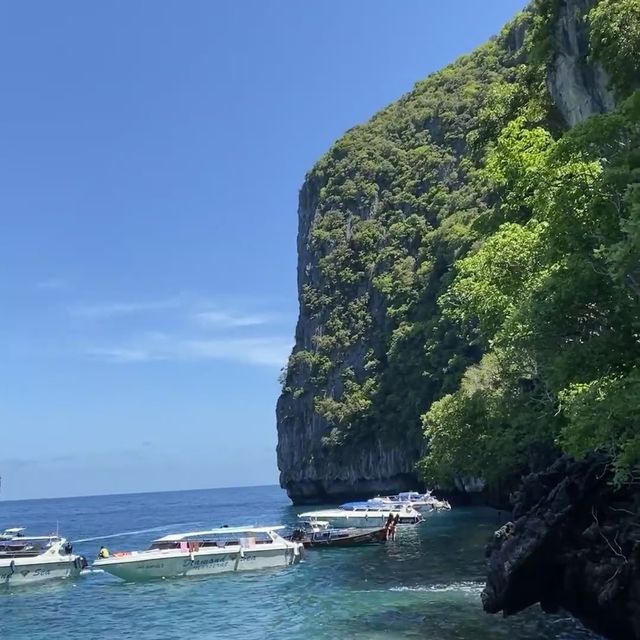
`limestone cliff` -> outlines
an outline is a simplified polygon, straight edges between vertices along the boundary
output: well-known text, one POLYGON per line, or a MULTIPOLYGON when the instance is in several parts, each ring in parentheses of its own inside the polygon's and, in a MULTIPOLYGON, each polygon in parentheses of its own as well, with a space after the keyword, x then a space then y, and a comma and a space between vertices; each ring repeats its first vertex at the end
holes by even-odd
POLYGON ((597 0, 540 0, 488 44, 417 84, 413 90, 338 141, 307 175, 299 198, 298 261, 299 316, 295 344, 277 407, 279 480, 294 502, 328 502, 350 497, 419 487, 421 481, 414 467, 426 448, 420 417, 437 398, 454 390, 466 368, 480 358, 484 344, 459 335, 438 311, 437 301, 451 281, 451 264, 475 245, 481 232, 473 222, 491 209, 495 197, 486 186, 480 171, 493 140, 505 124, 533 105, 548 125, 560 130, 613 107, 615 102, 602 67, 590 59, 584 17, 597 0), (550 40, 544 61, 536 46, 544 37, 550 40))
POLYGON ((597 0, 566 0, 560 4, 553 29, 553 61, 548 71, 546 83, 553 102, 561 112, 566 123, 571 126, 583 121, 593 114, 609 111, 615 106, 614 96, 609 87, 609 80, 601 65, 589 62, 589 39, 585 30, 584 17, 595 4, 597 0))

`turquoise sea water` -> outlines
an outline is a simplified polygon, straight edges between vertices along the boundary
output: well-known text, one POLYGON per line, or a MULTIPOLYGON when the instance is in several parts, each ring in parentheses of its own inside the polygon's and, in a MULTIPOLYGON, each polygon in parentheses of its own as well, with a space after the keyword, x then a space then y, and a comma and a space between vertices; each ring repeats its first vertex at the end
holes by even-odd
MULTIPOLYGON (((522 640, 583 640, 595 638, 566 616, 550 617, 533 610, 508 620, 484 614, 480 604, 483 574, 483 550, 487 537, 499 525, 497 512, 488 509, 455 509, 451 512, 430 515, 420 527, 401 531, 393 543, 358 548, 309 550, 302 564, 280 570, 127 584, 103 573, 86 574, 75 580, 34 586, 0 588, 0 638, 12 640, 75 639, 240 639, 343 639, 522 640)), ((151 540, 169 532, 237 524, 293 523, 300 509, 293 508, 285 495, 277 486, 30 501, 0 502, 0 527, 26 526, 32 534, 54 531, 58 520, 61 533, 74 541, 74 551, 93 558, 102 543, 112 551, 147 547, 151 540)))

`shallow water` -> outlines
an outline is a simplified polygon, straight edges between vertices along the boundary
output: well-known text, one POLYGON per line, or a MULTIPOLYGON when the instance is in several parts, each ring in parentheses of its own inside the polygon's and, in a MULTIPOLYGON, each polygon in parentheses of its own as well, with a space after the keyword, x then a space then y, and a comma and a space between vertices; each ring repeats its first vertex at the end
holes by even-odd
MULTIPOLYGON (((12 640, 40 640, 58 638, 103 640, 133 638, 144 640, 218 639, 344 639, 517 640, 585 640, 595 638, 569 618, 546 616, 534 609, 512 619, 484 615, 480 603, 483 573, 483 548, 488 536, 499 524, 497 512, 487 509, 455 509, 450 513, 431 514, 420 527, 400 531, 394 542, 351 549, 309 550, 301 564, 287 569, 127 584, 105 573, 88 573, 75 580, 18 588, 0 588, 0 637, 12 640)), ((0 503, 0 526, 26 526, 32 534, 54 531, 58 520, 61 533, 74 541, 74 551, 93 558, 102 542, 112 551, 147 547, 151 540, 168 532, 228 525, 294 523, 297 511, 277 486, 0 503)))

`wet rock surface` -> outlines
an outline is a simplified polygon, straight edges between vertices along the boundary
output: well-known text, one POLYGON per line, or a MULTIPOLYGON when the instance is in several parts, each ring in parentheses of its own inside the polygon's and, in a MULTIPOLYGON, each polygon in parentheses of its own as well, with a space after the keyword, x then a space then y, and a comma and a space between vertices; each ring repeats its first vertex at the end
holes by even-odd
POLYGON ((594 454, 581 462, 563 456, 546 471, 526 477, 519 493, 514 496, 513 520, 497 531, 487 548, 488 574, 482 597, 483 607, 487 612, 511 615, 537 603, 548 613, 564 609, 582 621, 585 626, 606 637, 616 640, 640 639, 640 482, 631 482, 616 488, 612 483, 612 474, 607 456, 594 454))

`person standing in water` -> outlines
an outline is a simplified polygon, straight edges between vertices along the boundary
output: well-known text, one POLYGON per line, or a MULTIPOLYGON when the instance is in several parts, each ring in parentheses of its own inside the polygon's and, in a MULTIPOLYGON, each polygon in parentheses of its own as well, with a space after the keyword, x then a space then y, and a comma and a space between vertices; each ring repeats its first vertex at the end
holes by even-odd
POLYGON ((391 527, 392 536, 391 539, 395 541, 395 537, 396 529, 399 523, 400 518, 400 514, 396 514, 393 520, 391 527))
POLYGON ((384 526, 385 532, 385 537, 388 541, 391 537, 393 522, 394 517, 392 513, 389 513, 388 517, 384 526))

